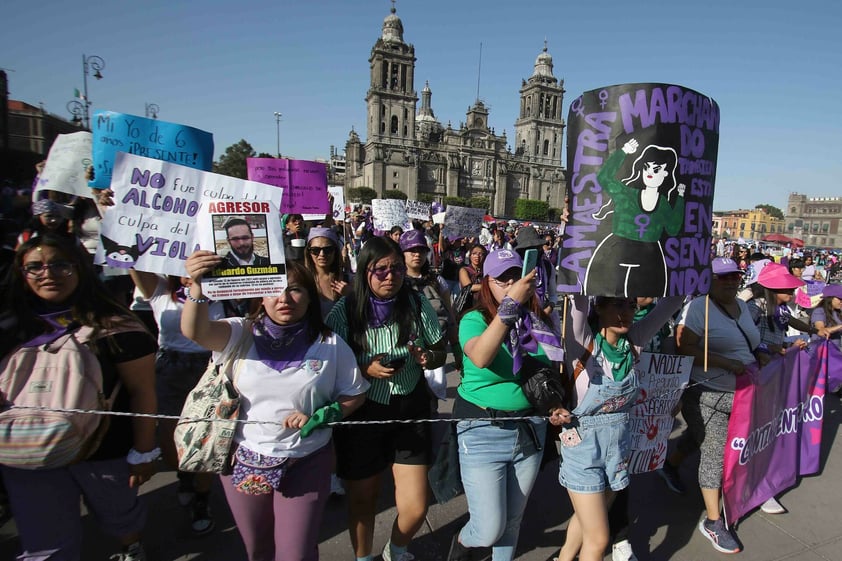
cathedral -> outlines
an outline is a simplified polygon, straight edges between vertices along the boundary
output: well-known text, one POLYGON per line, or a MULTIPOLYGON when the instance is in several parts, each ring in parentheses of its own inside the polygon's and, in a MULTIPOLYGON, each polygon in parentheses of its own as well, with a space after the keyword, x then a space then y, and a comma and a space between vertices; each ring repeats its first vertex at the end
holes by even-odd
POLYGON ((561 149, 565 123, 562 117, 564 83, 554 77, 552 58, 546 46, 536 59, 531 77, 521 82, 519 115, 514 126, 515 139, 513 152, 505 132, 499 136, 488 125, 489 109, 478 99, 467 111, 465 122, 457 129, 440 124, 432 108, 432 92, 427 82, 421 91, 421 107, 417 107, 418 98, 415 77, 415 47, 404 41, 402 23, 393 6, 383 23, 381 35, 374 44, 370 56, 370 86, 365 97, 367 108, 367 130, 364 142, 353 129, 346 144, 345 188, 371 187, 381 196, 387 190, 397 189, 407 194, 409 199, 442 200, 445 196, 485 197, 492 202, 488 211, 497 216, 514 216, 516 201, 520 199, 544 200, 552 208, 562 208, 566 186, 561 149))

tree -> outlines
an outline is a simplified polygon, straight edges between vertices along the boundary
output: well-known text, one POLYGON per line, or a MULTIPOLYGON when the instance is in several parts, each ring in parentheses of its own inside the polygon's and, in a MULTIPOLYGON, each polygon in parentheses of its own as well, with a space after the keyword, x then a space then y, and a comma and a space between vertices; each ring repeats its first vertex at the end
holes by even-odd
POLYGON ((384 191, 384 199, 394 199, 406 201, 408 198, 407 194, 399 190, 394 189, 384 191))
POLYGON ((377 197, 376 191, 372 188, 363 186, 363 187, 350 188, 347 190, 347 194, 350 201, 357 202, 370 205, 372 200, 377 197))
POLYGON ((246 158, 255 157, 256 153, 252 146, 246 140, 242 139, 237 143, 226 148, 224 154, 221 155, 218 162, 213 163, 212 172, 242 179, 247 179, 247 165, 246 158))
POLYGON ((468 201, 462 197, 446 196, 443 200, 444 206, 453 206, 468 207, 468 201))
POLYGON ((276 156, 268 153, 262 152, 257 155, 258 158, 276 158, 276 156))
POLYGON ((519 199, 516 201, 515 214, 515 218, 519 220, 537 220, 544 221, 548 219, 549 203, 539 200, 519 199))
POLYGON ((468 203, 471 208, 476 208, 485 210, 487 213, 490 208, 491 202, 489 197, 479 196, 474 196, 469 199, 468 203))
POLYGON ((755 206, 755 209, 761 209, 767 212, 771 216, 776 218, 784 220, 784 216, 783 212, 779 208, 769 204, 760 204, 755 206))
POLYGON ((431 193, 421 193, 418 195, 418 199, 420 202, 427 203, 433 203, 435 200, 435 195, 431 193))

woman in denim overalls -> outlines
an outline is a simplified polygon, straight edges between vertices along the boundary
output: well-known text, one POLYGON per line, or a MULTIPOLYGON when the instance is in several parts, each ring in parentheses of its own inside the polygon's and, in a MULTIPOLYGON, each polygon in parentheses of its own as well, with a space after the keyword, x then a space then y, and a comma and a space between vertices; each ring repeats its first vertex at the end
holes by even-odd
POLYGON ((570 330, 565 334, 567 371, 576 373, 572 402, 575 406, 572 412, 562 409, 554 410, 550 420, 555 425, 562 425, 562 459, 559 478, 561 485, 567 488, 575 512, 568 526, 566 541, 558 557, 559 561, 572 561, 578 552, 580 561, 601 560, 609 541, 608 508, 616 492, 629 486, 628 463, 630 452, 630 436, 628 430, 628 412, 634 404, 638 393, 639 382, 633 367, 642 345, 649 341, 681 306, 683 297, 662 298, 651 313, 638 323, 633 323, 637 299, 602 297, 595 300, 598 332, 593 333, 588 323, 588 297, 575 296, 571 307, 570 330))

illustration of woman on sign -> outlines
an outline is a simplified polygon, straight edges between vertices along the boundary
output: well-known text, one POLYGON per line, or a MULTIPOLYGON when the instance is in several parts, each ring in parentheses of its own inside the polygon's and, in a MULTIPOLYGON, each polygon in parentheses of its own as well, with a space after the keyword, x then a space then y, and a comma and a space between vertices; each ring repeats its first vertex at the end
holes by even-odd
POLYGON ((676 183, 677 154, 673 148, 648 145, 634 161, 630 176, 620 181, 615 176, 627 156, 636 153, 640 143, 633 139, 625 143, 622 148, 609 156, 598 175, 599 184, 613 199, 593 216, 600 221, 613 212, 612 233, 605 237, 596 248, 586 271, 584 283, 586 294, 632 297, 641 296, 667 296, 667 267, 660 240, 664 231, 672 237, 682 230, 685 205, 685 185, 676 183), (613 210, 606 209, 613 201, 613 210))

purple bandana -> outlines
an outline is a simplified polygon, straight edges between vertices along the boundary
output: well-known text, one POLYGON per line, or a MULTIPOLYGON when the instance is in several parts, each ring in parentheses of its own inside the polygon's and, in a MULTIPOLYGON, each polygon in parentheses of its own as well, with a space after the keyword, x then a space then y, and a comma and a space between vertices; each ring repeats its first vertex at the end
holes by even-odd
POLYGON ((39 314, 44 321, 54 329, 38 336, 23 344, 24 347, 35 347, 53 342, 67 333, 71 327, 77 328, 80 324, 73 321, 72 311, 69 309, 59 311, 39 314))
POLYGON ((513 358, 513 372, 519 372, 523 363, 523 355, 537 353, 539 343, 550 361, 561 361, 564 357, 559 334, 555 333, 540 317, 533 312, 528 312, 521 304, 520 309, 520 315, 515 324, 510 330, 508 339, 505 343, 513 358))
POLYGON ((395 301, 395 297, 388 300, 382 300, 370 295, 369 300, 369 309, 370 315, 369 322, 369 326, 377 328, 386 325, 391 316, 395 301))
POLYGON ((300 366, 303 362, 307 351, 309 347, 308 332, 309 323, 306 319, 290 325, 280 325, 271 320, 268 316, 264 315, 261 319, 255 322, 253 326, 253 332, 255 347, 260 361, 274 370, 281 371, 287 368, 300 366))

